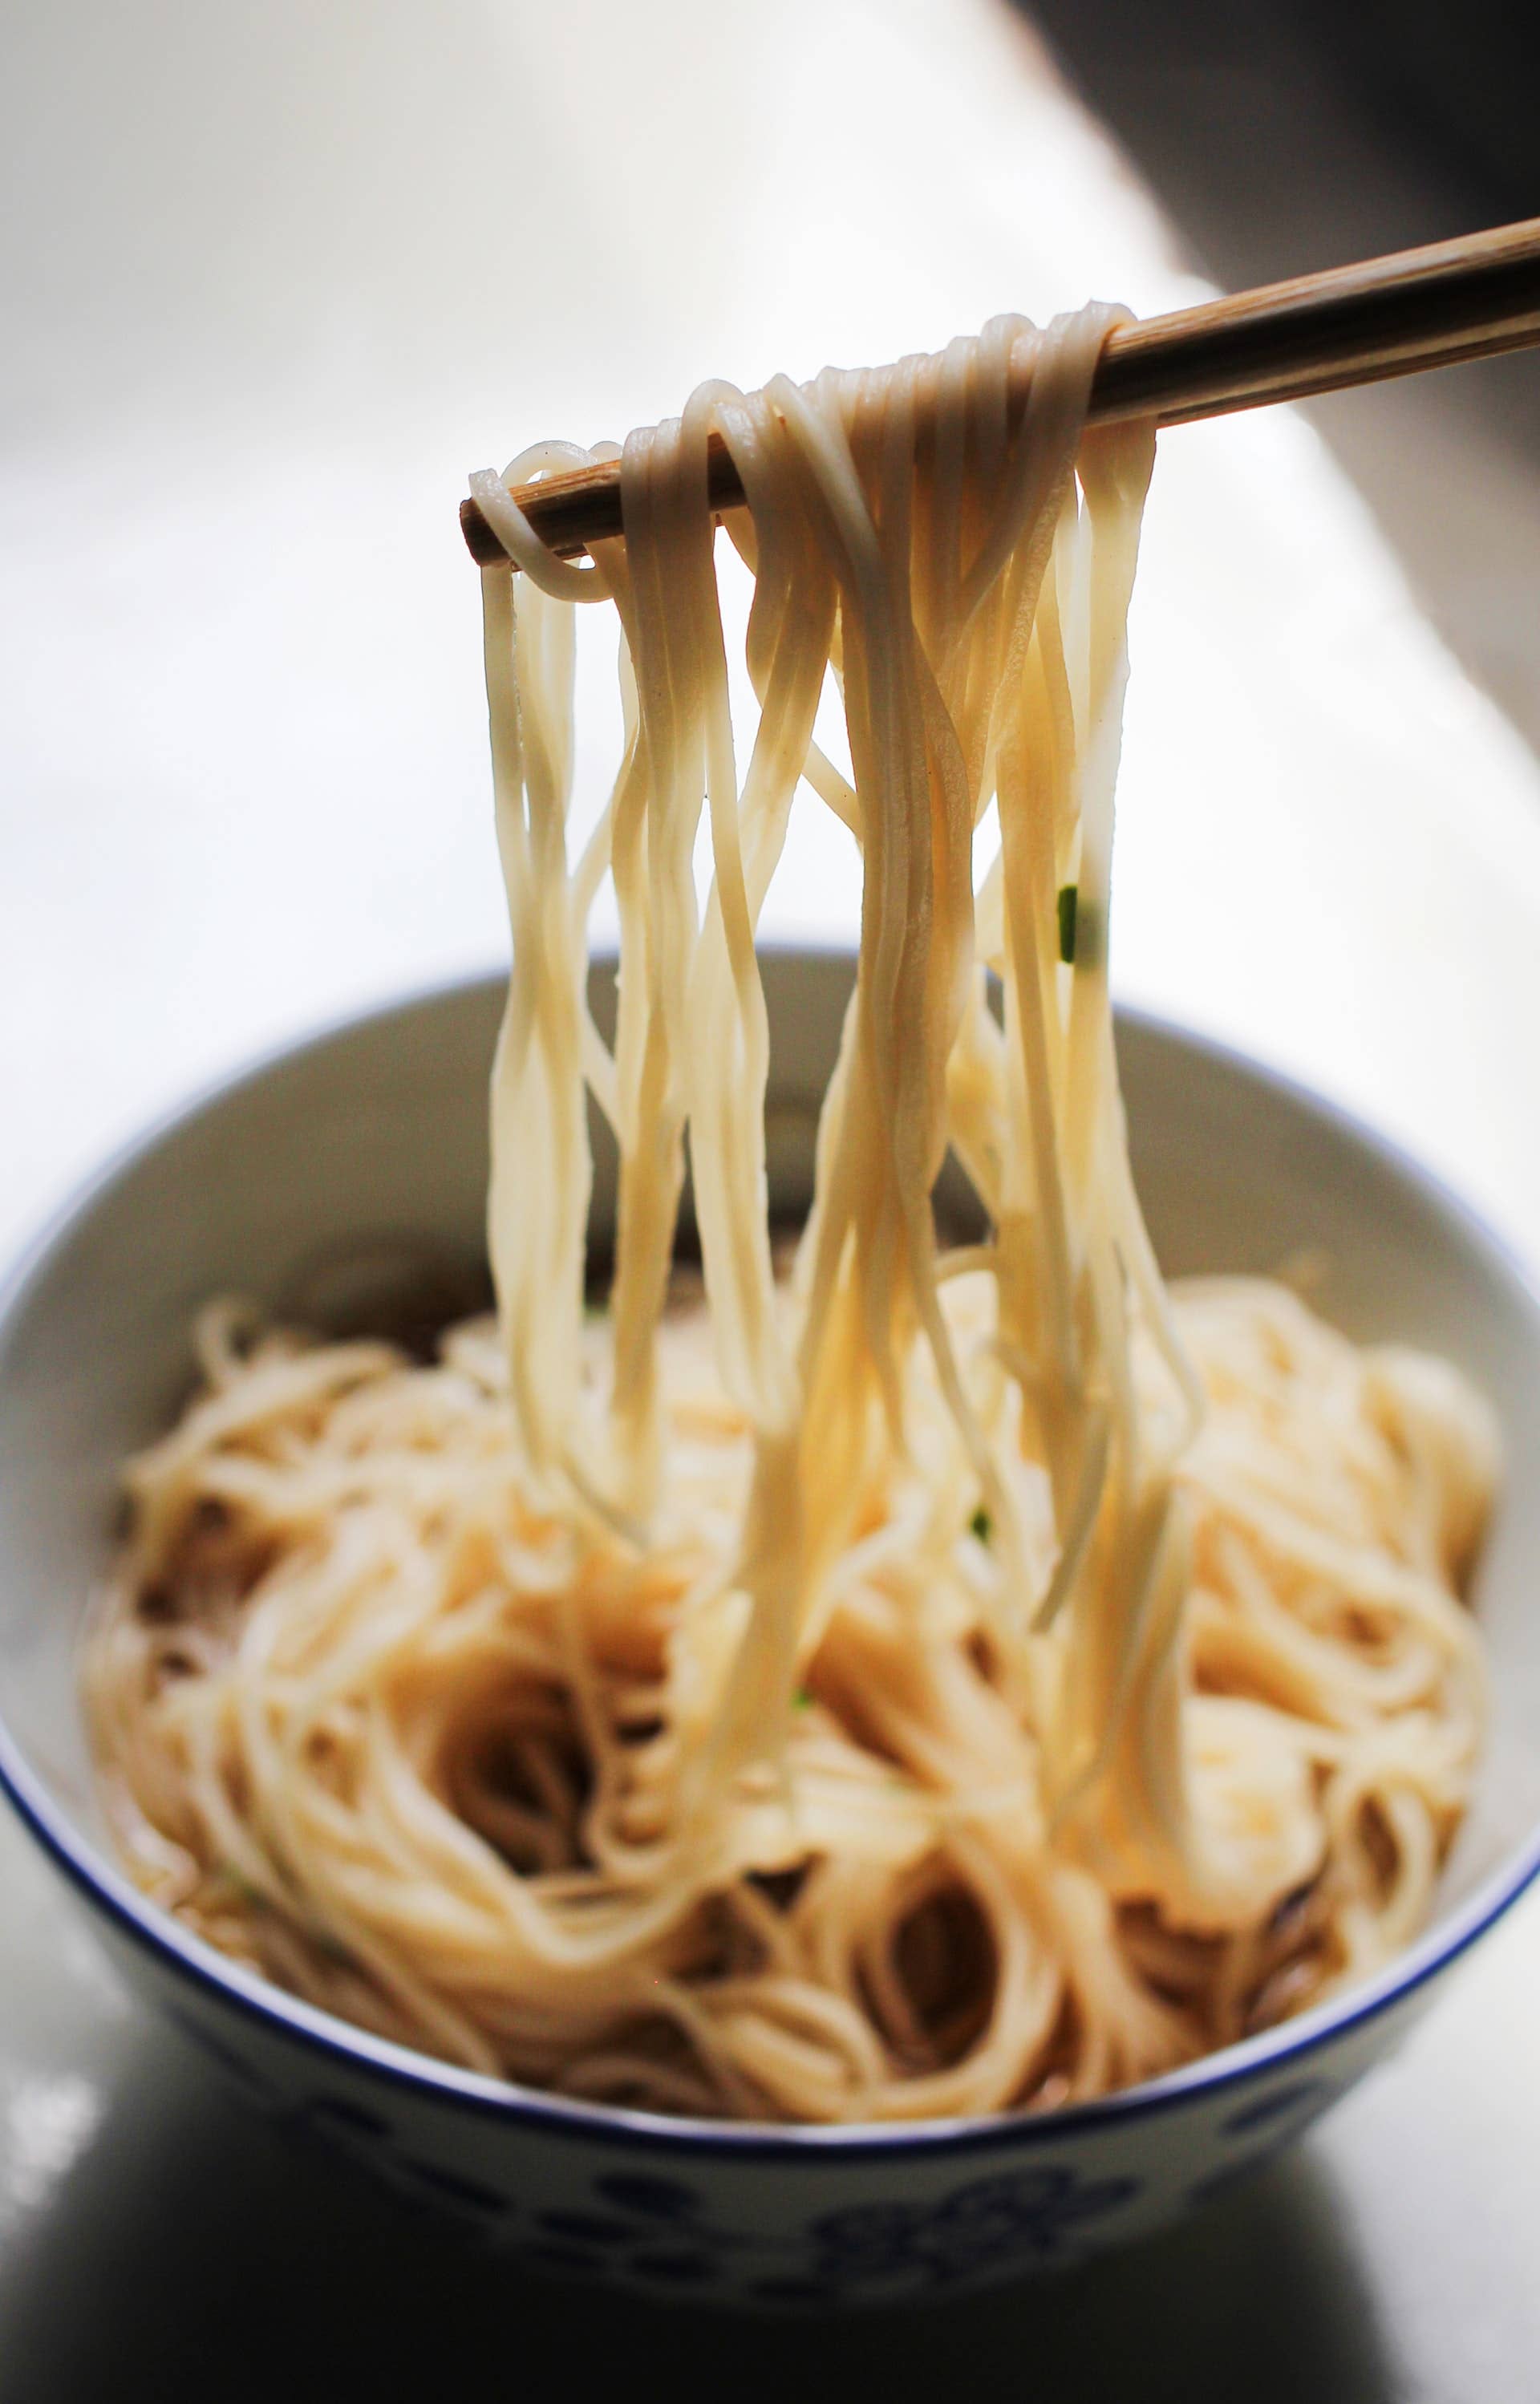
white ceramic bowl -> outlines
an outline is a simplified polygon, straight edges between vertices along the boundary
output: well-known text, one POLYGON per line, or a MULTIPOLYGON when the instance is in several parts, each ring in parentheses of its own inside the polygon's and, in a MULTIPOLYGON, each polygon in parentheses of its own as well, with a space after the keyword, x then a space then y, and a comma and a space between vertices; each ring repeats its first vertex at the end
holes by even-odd
MULTIPOLYGON (((1477 1597, 1495 1662, 1496 1726, 1479 1797, 1447 1873, 1434 1926, 1390 1971, 1344 1998, 1220 2055, 1097 2105, 1043 2117, 835 2131, 720 2127, 565 2104, 442 2066, 341 2024, 245 1974, 143 1900, 119 1873, 104 1842, 77 1704, 76 1644, 84 1601, 114 1537, 116 1465, 172 1416, 189 1378, 187 1326, 201 1299, 233 1288, 339 1325, 393 1319, 403 1304, 449 1315, 483 1294, 484 1090, 500 994, 491 980, 441 992, 344 1027, 228 1083, 115 1163, 45 1237, 10 1283, 0 1316, 0 1782, 132 1983, 172 2014, 269 2113, 353 2148, 391 2182, 469 2217, 535 2263, 682 2295, 786 2304, 881 2299, 1075 2259, 1156 2226, 1292 2140, 1402 2035, 1456 1959, 1540 1867, 1540 1758, 1525 1733, 1540 1725, 1540 1628, 1531 1598, 1540 1550, 1540 1488, 1526 1474, 1540 1433, 1540 1306, 1489 1237, 1414 1167, 1334 1111, 1229 1055, 1134 1016, 1118 1036, 1139 1187, 1167 1270, 1270 1269, 1305 1246, 1327 1263, 1320 1305, 1355 1337, 1400 1336, 1442 1349, 1477 1375, 1502 1411, 1514 1471, 1477 1597)), ((783 953, 765 962, 776 1065, 769 1125, 773 1191, 788 1212, 806 1203, 815 1113, 833 1058, 851 964, 841 957, 783 953)), ((595 1213, 600 1235, 613 1192, 601 1152, 595 1213)))

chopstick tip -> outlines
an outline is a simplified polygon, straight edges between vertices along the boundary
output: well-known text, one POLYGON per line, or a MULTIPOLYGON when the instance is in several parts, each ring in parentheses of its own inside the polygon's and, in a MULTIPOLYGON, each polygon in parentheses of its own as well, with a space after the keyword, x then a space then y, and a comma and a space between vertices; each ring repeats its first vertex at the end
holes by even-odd
POLYGON ((474 497, 468 496, 459 504, 459 522, 464 542, 473 560, 483 567, 506 560, 507 554, 474 497))

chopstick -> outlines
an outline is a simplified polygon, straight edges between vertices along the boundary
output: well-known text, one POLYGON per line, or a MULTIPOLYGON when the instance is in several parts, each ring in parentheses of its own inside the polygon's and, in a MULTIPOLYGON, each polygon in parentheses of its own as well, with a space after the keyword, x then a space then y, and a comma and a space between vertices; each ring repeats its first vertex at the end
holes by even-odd
MULTIPOLYGON (((1165 426, 1497 354, 1540 343, 1540 217, 1428 246, 1299 277, 1130 325, 1109 337, 1097 369, 1089 412, 1093 423, 1151 416, 1165 426)), ((521 486, 512 496, 553 551, 567 558, 622 530, 619 465, 610 461, 521 486)), ((713 435, 707 458, 707 492, 714 510, 741 506, 744 493, 724 443, 713 435)), ((475 500, 459 508, 464 539, 477 562, 490 565, 506 555, 475 500)), ((1024 405, 1026 384, 1012 398, 1024 405)))

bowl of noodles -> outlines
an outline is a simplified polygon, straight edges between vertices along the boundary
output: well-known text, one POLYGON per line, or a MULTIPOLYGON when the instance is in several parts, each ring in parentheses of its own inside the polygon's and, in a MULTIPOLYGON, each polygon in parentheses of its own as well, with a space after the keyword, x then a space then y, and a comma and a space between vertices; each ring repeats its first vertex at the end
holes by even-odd
POLYGON ((1112 1008, 1108 917, 1127 619, 1155 427, 1088 417, 1098 358, 1122 313, 1095 305, 1042 332, 1007 316, 937 358, 744 394, 719 383, 623 449, 545 444, 475 478, 496 829, 512 939, 512 974, 366 1018, 232 1083, 109 1170, 20 1274, 0 1322, 0 1776, 122 1963, 257 2099, 551 2270, 780 2305, 871 2301, 1069 2261, 1173 2216, 1299 2133, 1398 2034, 1540 1859, 1540 1653, 1530 1606, 1540 1492, 1503 1472, 1540 1437, 1540 1314, 1522 1279, 1454 1204, 1359 1128, 1237 1059, 1112 1008), (830 810, 861 862, 856 955, 767 950, 756 931, 796 811, 830 810), (576 837, 579 618, 619 631, 614 780, 576 837), (537 530, 529 482, 569 468, 619 493, 577 566, 537 530), (734 552, 753 583, 735 696, 721 595, 734 552), (590 919, 608 882, 618 954, 591 957, 590 919))
MULTIPOLYGON (((386 2180, 554 2271, 776 2306, 874 2300, 1065 2264, 1168 2221, 1295 2138, 1404 2033, 1461 1954, 1535 1872, 1540 1776, 1532 1743, 1540 1684, 1531 1597, 1537 1500, 1516 1480, 1487 1535, 1470 1593, 1493 1672, 1479 1768, 1415 1931, 1352 1978, 1311 1980, 1310 1891, 1284 1897, 1226 2006, 1213 2000, 1216 1938, 1187 1938, 1191 1961, 1162 1964, 1147 1912, 1126 1906, 1127 1945, 1156 1996, 1191 1998, 1201 1967, 1225 2041, 1085 2101, 1044 2085, 1020 2107, 899 2117, 793 2119, 767 2087, 749 2112, 691 2109, 686 2047, 659 2039, 651 2103, 589 2042, 599 2080, 516 2081, 454 2061, 428 2030, 413 2044, 343 1981, 358 1977, 333 1941, 330 1992, 283 1953, 283 1917, 238 1892, 179 1909, 172 1839, 149 1871, 113 1837, 126 1767, 91 1746, 79 1674, 122 1548, 122 1463, 163 1445, 190 1394, 217 1386, 225 1351, 261 1366, 259 1322, 374 1350, 343 1391, 363 1396, 387 1357, 399 1376, 442 1376, 441 1333, 484 1309, 485 1087, 500 999, 488 979, 362 1019, 243 1075, 153 1134, 70 1209, 12 1280, 0 1326, 1 1769, 8 1794, 133 1986, 175 2018, 265 2113, 348 2148, 386 2180), (202 1322, 202 1362, 189 1335, 212 1296, 238 1293, 246 1316, 202 1322), (235 1942, 228 1917, 271 1917, 272 1953, 235 1942)), ((1213 1309, 1230 1279, 1294 1275, 1318 1318, 1360 1347, 1416 1345, 1457 1365, 1496 1406, 1511 1459, 1540 1438, 1540 1310, 1516 1269, 1459 1206, 1364 1129, 1237 1057, 1137 1015, 1120 1019, 1117 1042, 1134 1171, 1155 1250, 1182 1308, 1213 1309)), ((852 966, 840 955, 768 954, 763 964, 771 1038, 767 1164, 775 1223, 794 1227, 810 1200, 819 1106, 837 1055, 852 966)), ((868 1885, 890 1884, 910 2012, 934 2023, 929 2046, 869 2007, 906 2076, 941 2077, 978 2054, 981 1913, 959 1881, 903 1876, 866 1860, 868 1885)), ((507 1801, 531 1810, 543 1758, 553 1785, 573 1731, 554 1722, 544 1667, 545 1749, 501 1767, 507 1801)), ((830 1656, 795 1707, 796 1740, 830 1746, 843 1718, 830 1656)), ((590 1253, 604 1264, 613 1237, 614 1166, 596 1141, 590 1253)), ((683 1990, 729 1995, 749 1957, 729 1948, 713 1966, 675 1961, 683 1990)), ((199 1535, 206 1589, 230 1528, 203 1491, 199 1535)), ((757 1900, 795 1918, 792 1872, 761 1874, 757 1900)), ((164 1646, 196 1641, 153 1595, 144 1624, 164 1646)), ((1242 1690, 1233 1636, 1211 1654, 1213 1689, 1242 1690)), ((969 1241, 966 1192, 943 1181, 937 1210, 969 1241)), ((868 1728, 865 1748, 899 1776, 901 1747, 868 1728)), ((500 1834, 509 1857, 541 1874, 511 1824, 500 1834)), ((610 979, 595 969, 595 1018, 609 1024, 610 979)), ((283 1376, 306 1353, 267 1355, 283 1376)))

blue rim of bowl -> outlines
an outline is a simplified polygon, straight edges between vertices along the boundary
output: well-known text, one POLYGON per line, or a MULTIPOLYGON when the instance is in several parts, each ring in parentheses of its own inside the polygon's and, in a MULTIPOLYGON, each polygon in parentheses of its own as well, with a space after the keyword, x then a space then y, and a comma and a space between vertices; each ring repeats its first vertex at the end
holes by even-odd
MULTIPOLYGON (((1114 2128, 1235 2090, 1338 2042, 1409 2001, 1480 1938, 1540 1875, 1540 1829, 1466 1901, 1374 1978, 1296 2019, 1105 2098, 1042 2114, 814 2127, 692 2119, 564 2099, 460 2069, 355 2027, 244 1971, 138 1893, 56 1808, 0 1719, 0 1791, 65 1880, 121 1934, 193 1990, 231 2007, 279 2043, 296 2042, 320 2060, 490 2120, 579 2143, 607 2142, 692 2158, 856 2160, 898 2156, 946 2157, 1057 2143, 1062 2137, 1114 2128)), ((497 971, 430 985, 395 1000, 342 1014, 307 1036, 273 1045, 230 1074, 208 1081, 116 1151, 48 1216, 0 1283, 0 1331, 13 1317, 56 1250, 139 1162, 211 1107, 285 1064, 355 1031, 497 984, 497 971)), ((1540 1293, 1519 1258, 1463 1198, 1393 1141, 1289 1076, 1222 1041, 1143 1010, 1118 1004, 1117 1018, 1269 1089, 1310 1119, 1355 1143, 1412 1189, 1516 1288, 1540 1321, 1540 1293)), ((845 958, 832 946, 775 946, 798 957, 845 958)))

